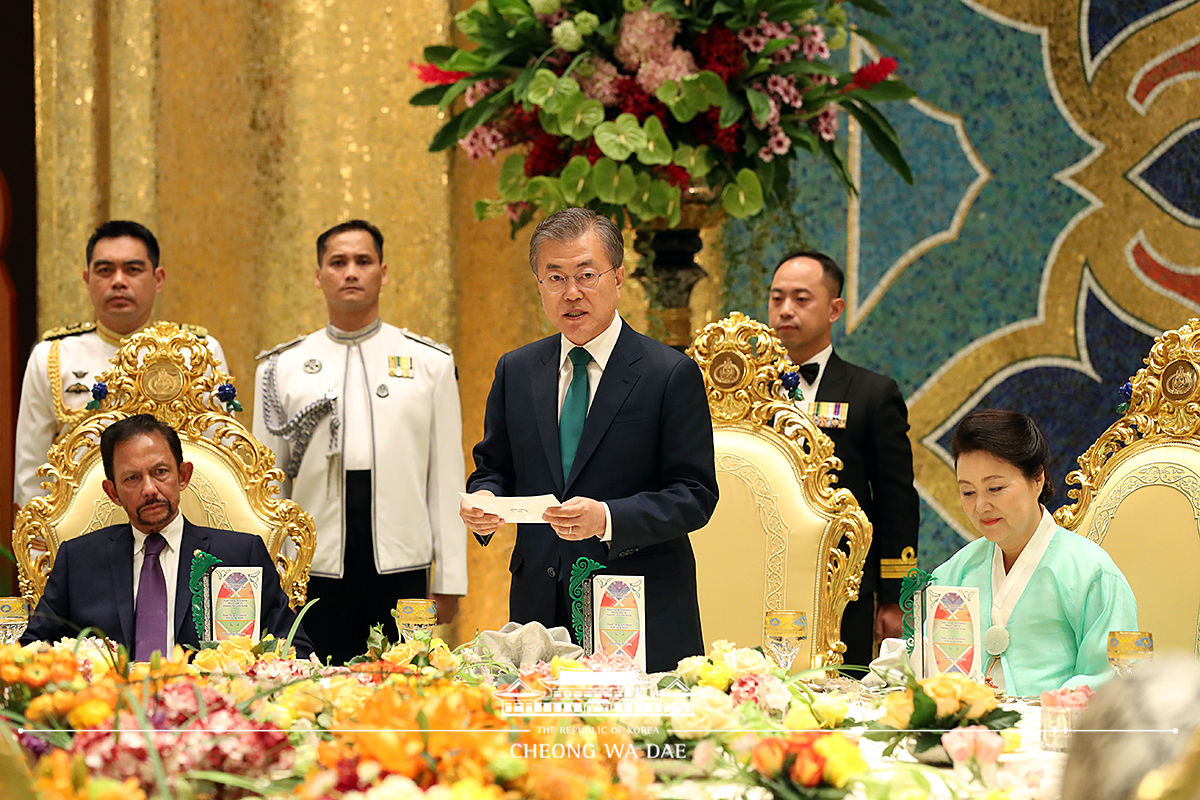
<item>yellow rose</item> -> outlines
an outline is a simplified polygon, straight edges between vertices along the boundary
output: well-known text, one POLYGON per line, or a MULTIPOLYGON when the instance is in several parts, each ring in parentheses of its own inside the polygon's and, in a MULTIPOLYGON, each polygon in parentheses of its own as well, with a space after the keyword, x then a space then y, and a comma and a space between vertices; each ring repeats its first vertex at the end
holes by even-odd
POLYGON ((752 648, 735 648, 725 654, 724 661, 729 668, 734 680, 753 674, 761 674, 770 673, 772 669, 772 664, 762 652, 752 648))
POLYGON ((702 685, 693 690, 690 694, 691 714, 676 714, 671 716, 671 724, 677 736, 682 739, 699 739, 707 735, 710 731, 724 729, 730 727, 730 719, 734 712, 732 698, 722 690, 709 686, 702 685))
POLYGON ((573 671, 587 671, 586 667, 578 661, 574 659, 566 659, 555 655, 550 662, 552 677, 557 678, 562 670, 573 671))
POLYGON ((458 665, 458 660, 445 644, 440 646, 433 648, 429 654, 431 664, 436 668, 443 671, 451 671, 457 669, 458 665))
POLYGON ((723 692, 728 690, 733 678, 731 668, 724 663, 713 662, 702 667, 699 672, 699 685, 711 687, 723 692))
POLYGON ((968 707, 964 717, 968 721, 977 720, 996 708, 998 704, 993 690, 985 685, 971 681, 964 684, 962 688, 961 702, 968 707))
POLYGON ((1008 753, 1017 752, 1021 745, 1021 736, 1015 729, 1001 730, 1000 733, 1004 741, 1004 753, 1008 753))
POLYGON ((786 727, 792 730, 816 730, 822 726, 812 711, 805 702, 795 702, 785 716, 784 723, 786 727))
POLYGON ((939 674, 921 681, 920 685, 928 696, 936 703, 935 717, 940 718, 956 714, 960 710, 963 684, 956 676, 947 674, 939 674))
POLYGON ((413 641, 407 641, 395 644, 380 656, 382 660, 394 665, 401 666, 409 664, 418 653, 422 651, 422 646, 419 642, 413 641))
POLYGON ((816 695, 812 702, 812 711, 817 720, 821 723, 821 727, 835 727, 844 720, 848 712, 849 706, 845 699, 839 696, 825 693, 816 695))
POLYGON ((101 699, 90 699, 75 707, 68 715, 68 721, 71 726, 76 729, 94 728, 108 722, 113 714, 113 708, 101 699))
POLYGON ((868 767, 857 745, 842 734, 835 733, 820 737, 813 746, 825 759, 823 779, 837 788, 844 788, 851 778, 868 771, 868 767))
POLYGON ((689 656, 679 661, 675 671, 681 680, 688 684, 694 685, 699 682, 699 673, 702 667, 709 663, 707 656, 689 656))
POLYGON ((898 692, 894 692, 886 696, 884 701, 885 713, 880 720, 880 724, 899 730, 907 729, 914 709, 913 699, 911 689, 898 692))

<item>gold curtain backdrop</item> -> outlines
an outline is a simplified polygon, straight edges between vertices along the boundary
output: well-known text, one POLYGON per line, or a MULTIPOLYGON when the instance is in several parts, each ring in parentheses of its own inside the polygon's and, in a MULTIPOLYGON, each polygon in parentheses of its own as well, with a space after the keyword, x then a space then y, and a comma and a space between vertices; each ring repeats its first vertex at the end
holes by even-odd
MULTIPOLYGON (((255 352, 325 324, 323 297, 312 283, 317 233, 351 216, 368 218, 384 230, 389 274, 380 309, 385 320, 451 344, 459 367, 465 461, 482 433, 482 414, 496 359, 504 352, 549 332, 526 261, 527 230, 511 241, 506 219, 475 223, 471 207, 478 197, 494 196, 499 164, 428 152, 427 143, 441 123, 431 108, 411 108, 406 100, 422 86, 409 68, 428 44, 450 41, 450 15, 464 3, 443 0, 282 0, 276 3, 248 3, 243 0, 100 0, 94 3, 35 0, 39 214, 39 324, 42 329, 92 318, 81 280, 86 238, 99 222, 113 218, 136 218, 157 233, 167 277, 155 318, 201 324, 221 340, 250 423, 255 352)), ((458 618, 457 638, 507 621, 508 562, 514 532, 508 529, 485 550, 470 543, 470 592, 458 618)), ((693 292, 693 325, 712 320, 720 306, 719 232, 707 230, 700 262, 710 274, 693 292)), ((639 285, 630 280, 620 310, 635 327, 647 331, 646 304, 639 285)), ((637 260, 627 247, 628 267, 637 260)))

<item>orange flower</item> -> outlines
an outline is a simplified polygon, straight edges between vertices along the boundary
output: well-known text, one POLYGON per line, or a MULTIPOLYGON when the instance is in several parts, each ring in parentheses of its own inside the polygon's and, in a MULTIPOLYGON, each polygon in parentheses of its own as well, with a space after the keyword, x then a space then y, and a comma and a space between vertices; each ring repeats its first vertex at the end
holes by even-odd
POLYGON ((45 664, 36 662, 25 666, 21 675, 21 682, 32 688, 42 688, 50 681, 50 670, 45 664))
POLYGON ((69 713, 67 719, 69 724, 76 729, 82 729, 98 727, 111 719, 113 714, 113 707, 99 699, 90 699, 79 704, 69 713))
POLYGON ((802 749, 798 752, 790 768, 789 776, 794 784, 809 787, 814 787, 820 782, 824 772, 824 757, 820 756, 813 747, 809 746, 802 749))
POLYGON ((75 703, 76 697, 74 693, 65 690, 56 692, 52 695, 54 710, 55 713, 60 716, 65 716, 73 707, 75 703))
POLYGON ((751 766, 761 774, 769 778, 776 777, 783 769, 787 750, 782 740, 775 737, 768 737, 760 740, 755 746, 751 754, 751 766))
POLYGON ((50 665, 50 680, 55 683, 68 683, 78 672, 77 666, 73 659, 68 662, 57 659, 50 665))
POLYGON ((10 685, 14 685, 21 682, 22 668, 13 663, 7 663, 0 667, 0 682, 10 685))
POLYGON ((28 720, 32 722, 41 722, 54 713, 54 707, 52 695, 44 694, 33 699, 26 708, 25 715, 28 720))

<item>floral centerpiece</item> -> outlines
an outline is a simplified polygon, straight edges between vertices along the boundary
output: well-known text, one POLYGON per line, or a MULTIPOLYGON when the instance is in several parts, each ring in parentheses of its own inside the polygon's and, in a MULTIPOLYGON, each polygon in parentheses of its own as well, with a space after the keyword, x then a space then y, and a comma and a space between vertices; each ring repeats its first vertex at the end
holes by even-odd
POLYGON ((841 110, 854 117, 884 160, 912 182, 896 133, 874 103, 913 97, 913 91, 893 75, 897 60, 883 57, 852 72, 839 69, 835 53, 848 47, 851 33, 894 51, 896 46, 853 22, 849 11, 888 14, 880 0, 479 0, 453 20, 471 45, 427 47, 418 74, 429 85, 410 102, 453 112, 430 143, 435 152, 458 144, 471 159, 495 156, 501 149, 518 148, 502 163, 498 198, 476 202, 477 218, 506 214, 517 231, 534 213, 578 204, 637 226, 650 220, 673 228, 681 223, 684 199, 693 197, 719 206, 734 217, 749 217, 788 197, 789 160, 800 151, 829 159, 851 192, 854 184, 835 143, 841 110))
POLYGON ((886 696, 884 717, 870 726, 875 729, 865 734, 870 738, 889 742, 883 753, 888 756, 900 742, 911 738, 913 753, 918 757, 941 744, 944 733, 955 728, 976 725, 991 730, 1010 729, 1020 718, 1019 711, 1000 709, 994 690, 959 674, 940 674, 918 681, 910 673, 907 688, 886 696))

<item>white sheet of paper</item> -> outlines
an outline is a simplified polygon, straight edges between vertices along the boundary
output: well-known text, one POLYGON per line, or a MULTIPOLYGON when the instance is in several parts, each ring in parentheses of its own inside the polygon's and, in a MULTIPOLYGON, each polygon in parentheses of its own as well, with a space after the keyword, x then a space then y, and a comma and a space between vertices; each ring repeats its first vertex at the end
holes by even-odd
POLYGON ((460 492, 460 497, 470 505, 487 513, 499 515, 506 523, 543 523, 542 514, 549 508, 561 505, 561 501, 551 494, 521 497, 497 497, 460 492))

